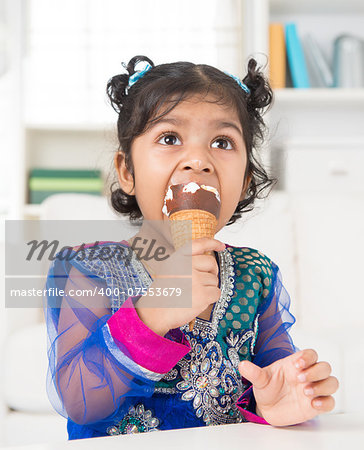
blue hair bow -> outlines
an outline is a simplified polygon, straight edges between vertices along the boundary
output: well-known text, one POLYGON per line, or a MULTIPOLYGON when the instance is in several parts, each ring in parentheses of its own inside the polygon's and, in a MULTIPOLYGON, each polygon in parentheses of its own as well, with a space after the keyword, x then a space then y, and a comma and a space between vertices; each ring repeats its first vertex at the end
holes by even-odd
POLYGON ((126 89, 126 93, 128 93, 128 90, 141 78, 145 75, 145 73, 149 71, 153 67, 148 63, 146 63, 144 69, 139 70, 129 77, 129 80, 128 85, 126 89))
POLYGON ((249 88, 243 83, 242 82, 238 77, 231 74, 227 72, 224 73, 228 75, 235 80, 244 91, 248 94, 252 93, 251 92, 249 88))

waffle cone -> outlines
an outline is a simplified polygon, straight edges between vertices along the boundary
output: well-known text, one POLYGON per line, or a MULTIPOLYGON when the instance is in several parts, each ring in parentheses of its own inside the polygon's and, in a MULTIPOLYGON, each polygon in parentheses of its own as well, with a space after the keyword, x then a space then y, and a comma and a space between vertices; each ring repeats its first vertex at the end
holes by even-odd
MULTIPOLYGON (((212 238, 215 236, 217 225, 217 220, 214 214, 204 210, 196 209, 189 210, 182 210, 174 213, 169 216, 171 229, 171 233, 174 246, 177 249, 184 245, 192 239, 196 239, 204 237, 208 237, 212 238), (187 222, 183 221, 190 221, 193 223, 187 222)), ((189 324, 189 331, 192 331, 195 322, 194 318, 189 324)))
POLYGON ((213 238, 216 232, 217 220, 215 216, 210 212, 198 209, 193 209, 189 210, 182 210, 174 213, 169 216, 171 228, 171 233, 174 246, 177 249, 181 247, 191 240, 204 237, 209 237, 213 238), (189 222, 183 222, 191 220, 192 224, 192 235, 191 232, 191 226, 189 222))

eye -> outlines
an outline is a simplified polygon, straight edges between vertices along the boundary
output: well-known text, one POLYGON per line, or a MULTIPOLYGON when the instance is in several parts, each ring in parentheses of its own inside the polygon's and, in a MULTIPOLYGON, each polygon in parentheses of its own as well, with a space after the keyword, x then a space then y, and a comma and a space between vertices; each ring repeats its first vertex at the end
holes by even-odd
POLYGON ((174 146, 172 145, 181 145, 181 142, 175 133, 167 132, 166 132, 159 138, 158 143, 160 143, 163 145, 174 146))
POLYGON ((234 147, 234 143, 232 139, 225 137, 219 137, 213 142, 212 146, 213 148, 218 148, 228 150, 232 150, 234 147), (218 142, 218 146, 216 147, 213 145, 218 142))

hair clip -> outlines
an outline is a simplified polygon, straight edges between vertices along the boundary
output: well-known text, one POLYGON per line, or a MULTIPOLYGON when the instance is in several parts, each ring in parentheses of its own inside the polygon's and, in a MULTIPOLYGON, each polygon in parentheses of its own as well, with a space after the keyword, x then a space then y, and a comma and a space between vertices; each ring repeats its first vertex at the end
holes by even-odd
POLYGON ((235 80, 244 91, 248 94, 252 93, 251 92, 250 90, 238 77, 231 74, 225 71, 225 74, 229 75, 229 76, 235 80))
POLYGON ((129 80, 128 85, 126 88, 126 94, 128 94, 129 89, 141 78, 145 75, 145 73, 149 71, 153 67, 148 63, 146 63, 144 69, 136 71, 134 74, 129 77, 129 80))
MULTIPOLYGON (((151 69, 153 68, 149 63, 145 63, 145 67, 142 69, 137 71, 132 75, 129 78, 128 86, 126 88, 126 94, 128 94, 129 89, 141 78, 151 69)), ((225 75, 226 74, 235 80, 238 84, 247 94, 251 93, 250 89, 236 76, 233 75, 225 71, 225 75)))

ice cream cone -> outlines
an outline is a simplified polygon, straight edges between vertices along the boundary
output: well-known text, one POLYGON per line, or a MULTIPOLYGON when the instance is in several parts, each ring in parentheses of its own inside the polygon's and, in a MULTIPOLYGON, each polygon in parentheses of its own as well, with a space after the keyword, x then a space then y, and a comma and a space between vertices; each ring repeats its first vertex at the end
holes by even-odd
MULTIPOLYGON (((215 216, 210 212, 198 209, 193 209, 189 210, 184 210, 178 211, 170 215, 169 219, 171 220, 171 233, 174 246, 177 249, 181 247, 191 240, 205 237, 213 238, 216 232, 217 220, 215 216), (187 222, 184 221, 190 221, 193 223, 187 222), (191 225, 192 227, 192 234, 191 231, 191 225)), ((195 323, 195 318, 189 324, 189 331, 192 331, 195 323)), ((206 253, 210 255, 210 252, 206 253)))
MULTIPOLYGON (((189 182, 169 186, 164 199, 164 204, 162 211, 170 220, 170 230, 174 246, 177 250, 191 240, 206 237, 213 238, 216 232, 217 226, 217 221, 220 211, 220 198, 218 190, 214 187, 194 182, 189 182)), ((189 330, 192 331, 195 321, 195 319, 189 323, 189 330)), ((213 252, 207 252, 207 254, 213 254, 213 252)))
POLYGON ((184 210, 178 211, 170 215, 169 219, 171 220, 171 231, 174 247, 177 249, 181 247, 190 240, 205 237, 209 237, 213 238, 216 232, 217 220, 215 216, 207 211, 196 209, 192 209, 190 210, 184 210), (186 221, 191 221, 191 226, 189 222, 183 222, 186 221))

